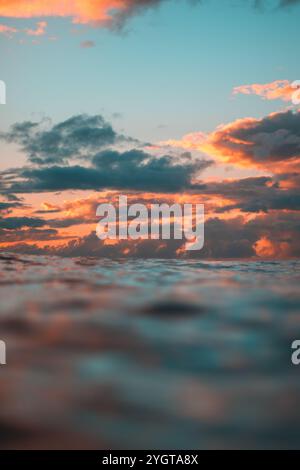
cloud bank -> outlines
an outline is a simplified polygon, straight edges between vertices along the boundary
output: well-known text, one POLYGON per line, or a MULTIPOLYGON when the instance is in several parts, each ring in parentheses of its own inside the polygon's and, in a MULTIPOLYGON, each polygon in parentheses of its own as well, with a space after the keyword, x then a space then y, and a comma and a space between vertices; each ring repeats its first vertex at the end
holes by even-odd
POLYGON ((249 118, 243 118, 235 121, 228 124, 219 126, 216 130, 206 135, 202 133, 189 134, 180 140, 172 140, 162 143, 170 146, 201 151, 218 160, 227 163, 250 168, 260 168, 270 170, 276 173, 285 173, 287 169, 291 170, 298 171, 300 167, 300 111, 288 111, 273 113, 261 119, 249 118))
POLYGON ((185 256, 204 258, 300 257, 300 174, 299 170, 300 148, 300 112, 285 111, 269 115, 262 119, 245 118, 219 127, 208 135, 201 133, 190 134, 181 141, 173 141, 173 145, 204 151, 217 161, 228 162, 234 166, 245 165, 251 170, 258 166, 269 171, 266 175, 241 178, 212 180, 205 178, 204 173, 213 164, 212 160, 189 153, 165 152, 154 154, 144 147, 134 145, 136 141, 118 134, 102 116, 76 115, 60 123, 40 122, 16 123, 8 132, 1 135, 2 139, 20 145, 27 158, 27 166, 5 170, 0 175, 1 211, 0 232, 0 248, 12 251, 31 253, 44 253, 66 256, 87 256, 171 258, 185 256), (103 202, 112 202, 120 192, 128 194, 132 203, 192 202, 204 203, 206 208, 206 239, 203 251, 191 254, 184 251, 182 240, 127 240, 116 243, 101 242, 95 235, 97 205, 103 202), (39 211, 36 205, 31 206, 27 201, 41 200, 41 194, 44 198, 39 211), (67 200, 73 190, 79 199, 67 200), (82 196, 82 191, 92 191, 88 196, 82 196), (129 149, 121 149, 124 142, 129 149), (59 200, 53 197, 59 191, 59 200))

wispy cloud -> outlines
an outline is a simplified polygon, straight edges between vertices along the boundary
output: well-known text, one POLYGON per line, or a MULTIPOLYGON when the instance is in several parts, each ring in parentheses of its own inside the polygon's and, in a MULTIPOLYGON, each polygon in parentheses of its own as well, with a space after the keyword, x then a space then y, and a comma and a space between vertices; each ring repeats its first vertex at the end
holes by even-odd
POLYGON ((281 100, 287 102, 292 101, 293 94, 295 93, 295 87, 293 86, 293 82, 286 80, 279 80, 264 84, 254 84, 238 86, 233 89, 233 95, 243 94, 246 95, 256 95, 261 97, 266 100, 281 100))
POLYGON ((8 37, 11 37, 19 31, 16 28, 8 26, 4 24, 0 24, 0 34, 2 34, 8 37))
POLYGON ((22 33, 29 36, 36 37, 42 36, 46 34, 47 22, 45 21, 41 21, 36 24, 36 28, 32 29, 28 28, 24 29, 19 29, 4 24, 0 24, 0 34, 2 34, 10 38, 12 38, 15 34, 19 33, 22 34, 22 33))
POLYGON ((26 29, 26 34, 30 36, 42 36, 46 34, 47 22, 43 21, 37 23, 36 29, 26 29))

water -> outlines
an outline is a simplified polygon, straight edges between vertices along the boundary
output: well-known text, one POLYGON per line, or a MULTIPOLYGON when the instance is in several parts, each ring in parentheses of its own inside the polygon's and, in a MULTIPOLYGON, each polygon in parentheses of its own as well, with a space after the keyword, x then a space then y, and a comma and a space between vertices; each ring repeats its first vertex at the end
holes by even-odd
POLYGON ((300 368, 291 364, 291 342, 300 338, 300 262, 219 262, 140 260, 121 261, 24 256, 1 253, 0 258, 0 338, 7 344, 7 365, 0 367, 0 447, 8 449, 57 449, 61 448, 102 449, 196 449, 222 448, 300 448, 300 368))

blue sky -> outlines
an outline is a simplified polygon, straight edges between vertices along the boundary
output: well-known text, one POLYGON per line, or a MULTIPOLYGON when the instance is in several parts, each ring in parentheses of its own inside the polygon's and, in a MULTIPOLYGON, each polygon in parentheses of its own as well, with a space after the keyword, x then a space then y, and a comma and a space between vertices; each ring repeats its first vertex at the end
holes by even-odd
MULTIPOLYGON (((203 4, 191 6, 187 2, 171 1, 129 20, 125 27, 125 32, 113 32, 106 29, 72 25, 69 19, 52 19, 48 21, 47 36, 41 37, 36 45, 26 37, 24 44, 19 43, 20 35, 0 38, 1 78, 6 81, 8 89, 8 106, 1 110, 1 125, 5 128, 13 122, 28 119, 38 119, 42 116, 48 116, 56 122, 79 112, 100 113, 112 120, 117 128, 142 140, 153 141, 179 137, 188 132, 213 130, 218 124, 249 115, 258 117, 278 108, 278 103, 262 101, 255 97, 230 97, 233 86, 251 83, 265 83, 280 79, 296 80, 300 75, 297 49, 300 8, 261 11, 237 2, 211 0, 203 4), (80 43, 86 40, 95 41, 95 47, 85 49, 80 47, 80 43), (57 40, 49 40, 48 36, 56 36, 57 40), (114 117, 115 112, 122 116, 114 117)), ((33 27, 38 19, 28 20, 6 19, 5 23, 18 28, 33 27)))

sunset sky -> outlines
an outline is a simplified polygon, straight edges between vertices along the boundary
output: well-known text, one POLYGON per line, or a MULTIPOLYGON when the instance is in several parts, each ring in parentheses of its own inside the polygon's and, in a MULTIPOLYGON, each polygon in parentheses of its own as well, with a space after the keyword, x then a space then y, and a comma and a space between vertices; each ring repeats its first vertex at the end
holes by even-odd
POLYGON ((190 1, 186 0, 69 0, 61 1, 0 0, 0 77, 7 85, 7 105, 0 105, 0 246, 2 251, 54 254, 69 256, 107 256, 231 258, 287 258, 300 256, 300 92, 293 83, 300 78, 298 43, 299 38, 300 0, 223 0, 190 1), (204 249, 200 252, 185 253, 179 240, 168 242, 140 241, 101 242, 96 236, 96 207, 102 202, 114 202, 119 194, 125 194, 134 202, 204 202, 206 210, 206 236, 204 249))

